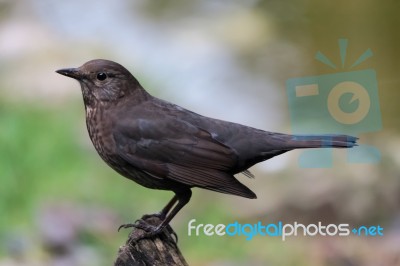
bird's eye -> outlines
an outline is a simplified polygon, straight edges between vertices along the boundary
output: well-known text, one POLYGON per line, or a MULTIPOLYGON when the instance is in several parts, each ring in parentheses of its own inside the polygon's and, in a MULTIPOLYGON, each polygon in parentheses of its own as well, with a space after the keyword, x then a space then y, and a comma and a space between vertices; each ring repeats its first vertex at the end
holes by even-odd
POLYGON ((101 72, 97 74, 97 79, 101 81, 105 80, 107 78, 107 74, 103 72, 101 72))

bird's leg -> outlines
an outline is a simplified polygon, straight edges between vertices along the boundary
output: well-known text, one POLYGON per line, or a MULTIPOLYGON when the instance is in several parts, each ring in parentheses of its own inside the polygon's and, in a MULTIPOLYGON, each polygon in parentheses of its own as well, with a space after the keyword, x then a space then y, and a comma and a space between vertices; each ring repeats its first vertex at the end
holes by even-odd
MULTIPOLYGON (((136 228, 140 228, 144 230, 148 230, 155 226, 153 226, 148 223, 147 219, 151 219, 152 217, 156 217, 160 220, 162 221, 164 220, 171 209, 175 204, 178 200, 178 198, 175 194, 174 196, 168 203, 160 212, 153 214, 147 214, 143 215, 140 219, 136 220, 133 226, 136 228)), ((176 238, 175 239, 176 244, 178 241, 178 237, 177 235, 170 226, 168 223, 164 228, 168 231, 168 234, 172 235, 176 238)), ((140 238, 136 239, 139 240, 140 238)))
POLYGON ((178 200, 178 198, 175 194, 174 196, 168 203, 160 212, 153 214, 147 214, 143 215, 141 219, 144 220, 151 217, 156 217, 162 220, 164 220, 167 215, 171 209, 175 204, 178 200))
MULTIPOLYGON (((192 193, 190 189, 189 189, 183 192, 181 192, 176 194, 176 201, 178 201, 177 205, 173 208, 169 214, 166 214, 170 211, 168 210, 165 214, 165 216, 161 223, 156 227, 151 228, 151 229, 148 236, 147 237, 156 235, 157 234, 161 232, 169 223, 174 217, 189 201, 191 197, 192 193)), ((167 208, 165 208, 160 212, 162 212, 167 208)), ((166 206, 167 207, 169 206, 171 202, 166 206)), ((170 210, 171 208, 173 206, 170 206, 170 210)))
MULTIPOLYGON (((132 224, 127 224, 121 225, 119 229, 124 228, 128 228, 133 227, 147 231, 141 238, 147 238, 156 235, 162 231, 169 223, 174 217, 189 201, 191 197, 192 193, 190 189, 187 190, 176 192, 176 194, 172 200, 167 204, 159 214, 160 215, 161 223, 157 226, 152 225, 146 222, 143 217, 132 224), (173 208, 169 214, 168 213, 174 204, 178 201, 177 205, 173 208)), ((135 239, 138 240, 140 239, 135 239)))
POLYGON ((140 219, 136 220, 135 223, 131 223, 123 224, 118 228, 118 232, 121 228, 128 228, 132 227, 141 228, 143 229, 141 225, 140 227, 140 224, 146 223, 145 220, 152 217, 156 217, 160 219, 162 221, 165 219, 168 213, 178 200, 178 196, 175 194, 174 196, 160 212, 152 214, 147 214, 143 215, 140 219))

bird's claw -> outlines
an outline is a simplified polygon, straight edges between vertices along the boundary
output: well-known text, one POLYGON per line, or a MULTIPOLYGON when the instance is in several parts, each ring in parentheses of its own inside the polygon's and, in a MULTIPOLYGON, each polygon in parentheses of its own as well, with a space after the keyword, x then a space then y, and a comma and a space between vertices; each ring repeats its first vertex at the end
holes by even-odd
POLYGON ((126 223, 128 224, 123 224, 118 227, 118 233, 123 227, 125 229, 135 227, 135 224, 131 223, 126 223))
POLYGON ((129 223, 120 225, 118 229, 118 233, 123 227, 125 229, 134 227, 135 228, 141 229, 147 231, 151 230, 155 227, 147 223, 146 220, 150 218, 155 217, 161 220, 165 219, 165 215, 164 214, 160 212, 161 213, 147 214, 143 215, 140 219, 136 220, 135 223, 129 223))
POLYGON ((123 224, 119 226, 118 230, 119 232, 121 228, 127 229, 128 228, 135 228, 143 230, 147 232, 154 230, 154 226, 153 226, 149 224, 142 218, 137 220, 136 219, 135 223, 131 223, 123 224))
POLYGON ((135 228, 140 229, 144 231, 134 240, 136 241, 143 238, 150 238, 155 236, 163 231, 163 229, 166 229, 170 235, 173 235, 175 239, 175 243, 179 242, 178 241, 178 237, 177 235, 168 224, 165 228, 165 226, 161 226, 161 224, 157 226, 152 225, 145 221, 145 219, 156 216, 157 218, 160 214, 152 214, 150 215, 145 215, 140 219, 136 220, 135 223, 131 223, 123 224, 118 228, 118 231, 123 228, 125 229, 130 228, 135 228))

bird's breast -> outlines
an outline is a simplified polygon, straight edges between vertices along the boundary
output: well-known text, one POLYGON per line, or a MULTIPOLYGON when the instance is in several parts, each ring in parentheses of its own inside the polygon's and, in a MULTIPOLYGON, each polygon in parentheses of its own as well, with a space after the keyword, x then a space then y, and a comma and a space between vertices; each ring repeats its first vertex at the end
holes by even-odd
POLYGON ((89 135, 90 138, 95 148, 101 157, 107 162, 113 155, 115 151, 115 142, 112 133, 112 121, 101 108, 91 107, 86 107, 86 123, 89 135))

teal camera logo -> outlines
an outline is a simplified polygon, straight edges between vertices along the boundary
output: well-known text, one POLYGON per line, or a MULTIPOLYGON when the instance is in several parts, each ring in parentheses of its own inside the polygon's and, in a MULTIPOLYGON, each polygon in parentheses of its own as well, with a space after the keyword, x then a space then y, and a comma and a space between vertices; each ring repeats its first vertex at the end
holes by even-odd
MULTIPOLYGON (((335 133, 356 136, 362 133, 378 131, 382 128, 376 73, 374 69, 351 71, 353 67, 357 66, 373 55, 372 50, 368 49, 349 67, 350 71, 307 77, 287 79, 286 87, 289 105, 292 130, 294 134, 324 134, 335 133)), ((332 155, 332 149, 304 150, 299 159, 300 166, 307 168, 318 168, 331 167, 333 162, 332 155)), ((352 163, 374 163, 380 161, 380 151, 374 147, 360 144, 359 146, 347 150, 347 162, 352 163)), ((339 39, 340 56, 342 70, 345 68, 348 39, 339 39)), ((319 51, 314 58, 336 70, 336 65, 319 51)))

